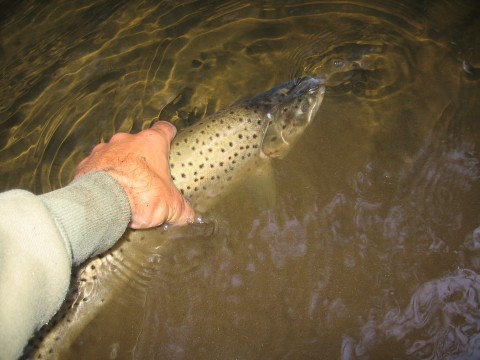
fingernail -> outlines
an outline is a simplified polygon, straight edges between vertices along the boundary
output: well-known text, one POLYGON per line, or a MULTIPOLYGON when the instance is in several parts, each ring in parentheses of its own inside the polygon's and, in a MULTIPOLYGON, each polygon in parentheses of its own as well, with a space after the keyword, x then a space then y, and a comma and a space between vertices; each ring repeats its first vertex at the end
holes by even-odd
POLYGON ((156 122, 152 127, 158 124, 166 124, 170 125, 171 128, 173 132, 173 137, 175 137, 177 133, 177 128, 171 123, 170 122, 161 120, 161 121, 156 122))

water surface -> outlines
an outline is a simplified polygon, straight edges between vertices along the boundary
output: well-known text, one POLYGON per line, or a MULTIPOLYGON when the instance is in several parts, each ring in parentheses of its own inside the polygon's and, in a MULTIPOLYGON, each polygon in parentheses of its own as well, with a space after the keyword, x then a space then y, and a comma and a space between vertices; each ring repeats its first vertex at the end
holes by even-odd
MULTIPOLYGON (((149 126, 157 118, 172 120, 180 128, 242 98, 252 96, 302 74, 328 75, 328 92, 313 125, 286 159, 274 163, 277 197, 274 205, 262 198, 263 189, 246 186, 227 196, 204 216, 211 221, 205 228, 128 233, 112 255, 102 258, 103 269, 90 269, 90 298, 98 300, 103 288, 116 293, 114 301, 101 308, 68 343, 52 347, 52 353, 66 359, 116 358, 209 359, 318 359, 437 358, 466 359, 480 356, 480 152, 480 83, 480 8, 475 1, 237 1, 189 2, 59 1, 24 1, 8 7, 0 19, 0 162, 0 189, 20 187, 40 194, 69 183, 76 165, 96 143, 119 131, 136 132, 149 126)), ((40 347, 42 357, 51 349, 40 347)))

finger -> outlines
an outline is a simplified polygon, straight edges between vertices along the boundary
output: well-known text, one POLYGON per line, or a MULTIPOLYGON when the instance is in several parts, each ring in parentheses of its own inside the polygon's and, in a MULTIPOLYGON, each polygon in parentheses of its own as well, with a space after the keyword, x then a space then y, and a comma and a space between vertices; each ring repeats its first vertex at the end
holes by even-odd
POLYGON ((111 143, 115 142, 119 142, 131 136, 131 134, 125 133, 117 133, 113 135, 109 142, 111 143))
POLYGON ((184 203, 185 201, 185 209, 184 213, 183 218, 184 219, 186 224, 190 224, 194 222, 196 217, 196 214, 194 210, 188 201, 184 198, 183 199, 184 203))
POLYGON ((195 212, 188 201, 185 198, 179 194, 179 196, 181 196, 181 204, 180 208, 176 209, 171 219, 167 219, 169 220, 167 222, 173 225, 186 225, 194 222, 195 216, 195 212))
POLYGON ((97 152, 101 150, 107 146, 107 143, 100 143, 96 145, 95 145, 91 152, 92 155, 95 152, 97 152))
POLYGON ((74 174, 74 178, 80 177, 81 176, 85 174, 84 168, 87 162, 90 160, 91 156, 89 155, 81 161, 80 162, 77 166, 74 174))
POLYGON ((159 121, 154 124, 149 130, 152 130, 162 135, 167 137, 168 141, 171 142, 176 135, 177 131, 176 127, 172 124, 168 122, 164 121, 159 121))

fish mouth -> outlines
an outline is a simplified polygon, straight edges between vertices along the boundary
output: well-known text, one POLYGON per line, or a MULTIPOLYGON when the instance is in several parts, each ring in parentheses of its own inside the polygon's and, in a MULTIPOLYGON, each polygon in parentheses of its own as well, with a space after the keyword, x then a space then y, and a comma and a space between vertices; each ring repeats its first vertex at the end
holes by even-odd
POLYGON ((305 76, 294 79, 295 85, 291 90, 292 96, 299 96, 307 94, 311 94, 312 95, 316 94, 319 90, 323 90, 322 93, 323 94, 325 90, 324 83, 325 85, 325 78, 318 76, 305 76))

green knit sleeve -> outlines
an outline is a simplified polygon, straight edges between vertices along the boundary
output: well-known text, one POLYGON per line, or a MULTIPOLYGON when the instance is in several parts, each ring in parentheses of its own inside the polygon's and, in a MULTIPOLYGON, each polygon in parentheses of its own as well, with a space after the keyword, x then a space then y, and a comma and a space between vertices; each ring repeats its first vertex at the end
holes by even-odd
POLYGON ((103 252, 114 244, 124 232, 130 219, 130 209, 128 199, 123 189, 112 177, 105 173, 91 173, 80 178, 64 188, 39 196, 23 190, 13 190, 0 194, 0 359, 17 359, 34 331, 50 320, 64 300, 69 286, 72 265, 80 263, 90 256, 103 252))
POLYGON ((109 175, 102 172, 93 172, 81 177, 64 188, 39 196, 52 215, 61 233, 74 264, 78 264, 90 257, 101 253, 110 248, 121 236, 125 230, 130 220, 130 208, 127 196, 120 184, 109 175))

